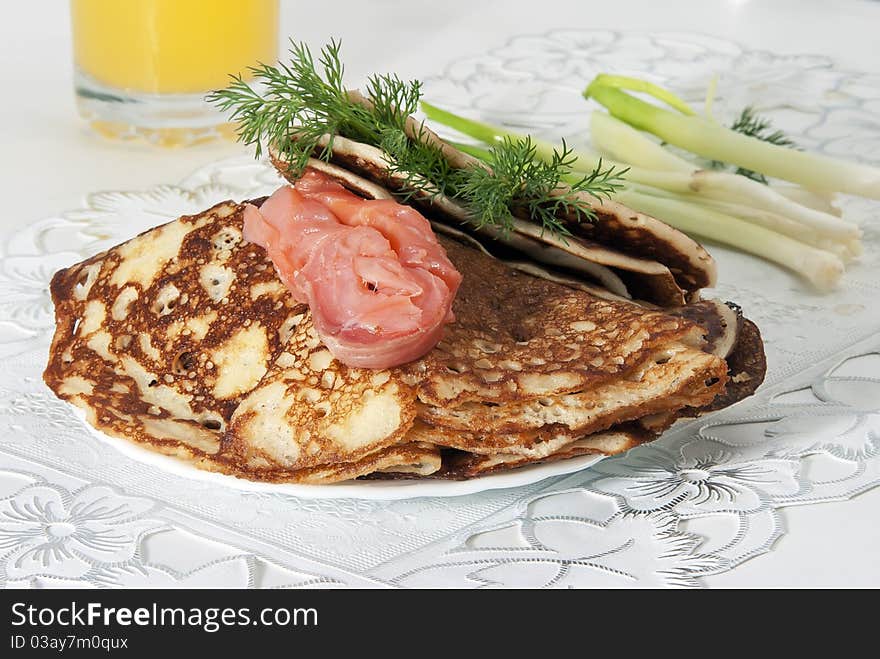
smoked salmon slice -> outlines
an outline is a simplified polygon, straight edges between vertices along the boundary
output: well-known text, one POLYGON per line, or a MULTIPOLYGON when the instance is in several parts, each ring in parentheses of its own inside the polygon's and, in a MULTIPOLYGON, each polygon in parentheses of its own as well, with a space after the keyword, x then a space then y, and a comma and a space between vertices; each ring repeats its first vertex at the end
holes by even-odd
POLYGON ((294 186, 283 185, 258 208, 249 204, 244 211, 244 238, 265 248, 279 275, 297 301, 308 303, 316 330, 333 355, 348 366, 368 368, 389 368, 422 357, 440 341, 444 325, 454 319, 451 309, 461 278, 432 231, 430 223, 415 209, 390 200, 369 200, 358 197, 324 174, 309 168, 294 186))

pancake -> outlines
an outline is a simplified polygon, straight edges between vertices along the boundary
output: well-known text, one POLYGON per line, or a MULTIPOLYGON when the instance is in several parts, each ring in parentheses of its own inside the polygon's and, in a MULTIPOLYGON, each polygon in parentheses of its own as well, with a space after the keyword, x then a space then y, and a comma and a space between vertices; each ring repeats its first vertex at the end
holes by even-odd
POLYGON ((655 218, 633 210, 617 202, 608 200, 597 200, 591 196, 581 193, 581 199, 591 207, 597 218, 595 222, 580 222, 577 217, 567 216, 568 225, 576 235, 604 244, 620 245, 628 254, 645 259, 656 260, 669 268, 679 286, 686 291, 693 292, 703 288, 714 286, 717 282, 717 268, 714 260, 700 244, 685 234, 655 218))
MULTIPOLYGON (((588 283, 584 278, 565 274, 556 270, 552 270, 533 261, 518 260, 514 254, 505 259, 498 259, 510 268, 525 273, 534 277, 551 281, 579 290, 589 293, 596 297, 619 301, 625 301, 630 299, 628 291, 623 290, 623 294, 615 293, 597 284, 588 283)), ((432 221, 432 228, 436 233, 452 237, 453 239, 489 256, 494 256, 487 247, 473 236, 448 224, 432 221)), ((642 301, 637 302, 643 306, 648 307, 654 306, 649 303, 642 301)))
POLYGON ((672 411, 688 406, 697 407, 711 401, 724 390, 727 379, 727 364, 716 356, 686 346, 673 346, 653 355, 643 364, 619 378, 574 393, 532 399, 515 403, 489 404, 482 402, 472 402, 453 407, 419 405, 418 417, 433 425, 461 431, 477 431, 487 439, 547 426, 561 426, 572 432, 582 434, 606 428, 614 424, 652 414, 672 411))
POLYGON ((443 465, 432 477, 450 479, 467 479, 499 471, 512 469, 528 465, 559 461, 583 455, 593 455, 612 456, 626 451, 654 438, 654 434, 635 427, 625 425, 620 427, 594 434, 550 448, 545 455, 535 456, 501 453, 482 455, 463 452, 451 452, 444 456, 443 465))
POLYGON ((690 321, 628 303, 602 299, 551 281, 527 276, 462 245, 441 239, 450 257, 464 278, 453 308, 457 322, 448 326, 443 339, 432 352, 407 367, 413 381, 421 381, 418 398, 423 403, 440 407, 453 407, 469 401, 509 402, 573 392, 619 377, 645 361, 649 356, 674 344, 701 345, 703 330, 690 321))
POLYGON ((241 400, 262 379, 289 336, 290 320, 302 311, 278 279, 263 250, 242 241, 242 206, 226 201, 198 215, 184 217, 144 233, 123 244, 55 274, 50 287, 55 306, 56 330, 43 380, 60 397, 85 410, 89 423, 107 434, 124 437, 166 453, 197 462, 210 459, 218 452, 223 431, 241 400))
POLYGON ((311 484, 327 484, 354 479, 368 475, 389 479, 398 478, 415 478, 426 477, 439 471, 442 466, 441 452, 436 446, 412 442, 401 445, 382 449, 366 455, 354 462, 340 462, 315 466, 298 470, 280 469, 240 469, 234 464, 219 462, 210 463, 210 468, 251 480, 266 482, 311 484))
POLYGON ((686 411, 688 416, 695 416, 726 408, 754 394, 763 381, 766 374, 767 364, 761 335, 757 326, 751 321, 744 318, 737 340, 726 360, 728 367, 727 384, 723 392, 710 402, 698 407, 689 407, 686 411))
POLYGON ((529 430, 513 434, 498 434, 486 435, 431 425, 418 418, 413 424, 407 434, 407 441, 430 443, 445 449, 455 449, 477 455, 505 454, 522 456, 534 459, 541 458, 582 437, 586 433, 577 433, 560 426, 543 427, 539 430, 529 430))
MULTIPOLYGON (((627 287, 632 287, 636 295, 665 306, 683 305, 687 293, 695 288, 682 288, 669 268, 660 261, 622 252, 613 240, 603 244, 573 236, 562 239, 528 222, 512 217, 513 231, 505 234, 490 226, 477 227, 467 209, 444 195, 409 190, 402 175, 390 171, 384 152, 377 148, 334 135, 331 162, 313 159, 308 164, 332 176, 348 188, 370 198, 377 190, 401 192, 430 218, 475 234, 494 255, 499 248, 537 260, 547 265, 565 268, 605 287, 614 294, 628 296, 627 287)), ((288 177, 288 163, 278 151, 270 148, 270 158, 280 173, 288 177)), ((682 250, 690 246, 691 239, 681 233, 679 240, 682 250)), ((711 261, 707 254, 696 249, 692 255, 695 262, 701 263, 703 255, 711 261)), ((443 145, 447 154, 459 151, 448 145, 443 145)), ((664 224, 669 235, 678 234, 676 230, 664 224)), ((467 163, 477 162, 466 154, 461 154, 467 163)), ((711 277, 694 275, 695 279, 708 281, 711 277)), ((665 248, 657 247, 654 252, 661 255, 665 248)), ((711 266, 702 264, 703 270, 711 266)))
POLYGON ((287 469, 296 470, 329 463, 353 462, 377 450, 401 443, 415 416, 415 392, 403 379, 399 369, 366 369, 349 367, 336 360, 322 343, 312 324, 310 314, 304 310, 287 344, 270 371, 241 403, 235 412, 224 442, 226 455, 243 470, 287 469))
MULTIPOLYGON (((561 238, 543 230, 535 224, 515 218, 514 230, 510 236, 505 236, 496 229, 480 230, 495 241, 506 243, 536 261, 576 273, 584 272, 576 265, 578 261, 600 265, 611 271, 620 281, 629 297, 641 297, 667 307, 685 303, 686 290, 681 288, 670 270, 660 262, 629 256, 594 242, 575 236, 561 238)), ((621 294, 620 290, 608 287, 611 292, 621 294)))

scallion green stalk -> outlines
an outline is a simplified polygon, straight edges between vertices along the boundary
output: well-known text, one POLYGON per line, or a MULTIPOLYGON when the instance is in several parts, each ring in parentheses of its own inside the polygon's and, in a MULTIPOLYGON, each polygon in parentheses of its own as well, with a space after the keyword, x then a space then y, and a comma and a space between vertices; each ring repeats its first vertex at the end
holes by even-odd
POLYGON ((621 202, 639 211, 662 219, 668 224, 690 235, 695 235, 748 252, 792 270, 809 280, 818 290, 829 291, 836 285, 845 270, 840 258, 831 252, 814 247, 766 228, 702 206, 675 199, 669 199, 647 195, 628 189, 622 189, 615 195, 621 202))
POLYGON ((603 76, 598 76, 583 92, 584 98, 592 98, 607 109, 612 115, 636 128, 653 134, 670 144, 680 147, 705 158, 729 163, 766 175, 790 181, 812 190, 834 191, 852 194, 880 200, 880 169, 772 144, 731 130, 709 119, 695 115, 688 115, 663 108, 636 97, 616 85, 603 84, 603 76))
MULTIPOLYGON (((791 218, 819 234, 844 241, 858 240, 860 233, 858 226, 837 217, 799 204, 778 193, 773 189, 742 176, 724 172, 696 169, 685 160, 667 152, 667 157, 658 154, 657 149, 663 149, 625 124, 605 115, 602 119, 593 119, 593 139, 599 143, 608 144, 625 134, 629 147, 627 160, 602 159, 604 164, 629 168, 626 174, 627 181, 660 189, 679 194, 698 194, 714 200, 748 206, 791 218), (658 163, 662 160, 673 167, 674 171, 654 169, 638 165, 646 163, 658 163), (690 171, 684 171, 684 164, 689 165, 690 171), (613 136, 605 135, 608 130, 613 131, 613 136)), ((524 140, 524 136, 487 123, 463 117, 437 107, 423 101, 421 106, 428 119, 436 121, 468 136, 489 144, 500 143, 505 137, 524 140)), ((600 156, 584 149, 572 150, 574 171, 591 172, 598 164, 600 156)), ((537 158, 551 158, 555 146, 549 142, 532 138, 537 158)))
MULTIPOLYGON (((686 233, 727 245, 769 260, 800 274, 821 290, 829 290, 840 280, 845 261, 859 254, 859 228, 832 215, 799 204, 772 188, 735 174, 697 169, 688 161, 669 152, 628 126, 607 115, 593 124, 594 134, 597 125, 600 135, 593 140, 611 149, 603 149, 622 160, 618 163, 603 158, 604 165, 627 166, 632 164, 653 165, 665 169, 631 166, 626 175, 627 185, 615 192, 614 198, 637 211, 653 216, 686 233)), ((506 138, 521 139, 526 137, 490 124, 465 118, 422 101, 422 108, 428 118, 491 146, 506 138)), ((601 156, 586 150, 576 150, 571 173, 562 180, 576 181, 581 173, 595 168, 601 156)), ((467 144, 452 143, 463 151, 485 162, 491 162, 491 154, 485 147, 467 144)), ((554 148, 551 143, 531 138, 538 158, 547 158, 554 148)), ((810 197, 822 199, 814 192, 810 197)))

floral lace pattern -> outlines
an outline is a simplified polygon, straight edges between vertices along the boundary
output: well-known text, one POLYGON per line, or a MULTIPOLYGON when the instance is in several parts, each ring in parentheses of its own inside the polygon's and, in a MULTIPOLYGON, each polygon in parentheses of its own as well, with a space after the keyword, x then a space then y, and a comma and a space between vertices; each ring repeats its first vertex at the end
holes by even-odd
MULTIPOLYGON (((44 387, 39 377, 54 322, 46 285, 53 272, 174 216, 198 211, 219 200, 263 195, 279 184, 270 167, 244 158, 209 165, 178 185, 137 192, 105 192, 89 195, 83 208, 38 222, 3 240, 0 267, 0 355, 5 361, 0 383, 0 582, 7 587, 230 586, 234 587, 593 586, 700 586, 702 577, 727 570, 770 549, 783 532, 779 510, 788 505, 845 499, 880 483, 880 286, 875 275, 880 253, 878 203, 845 199, 844 212, 864 226, 865 254, 833 296, 815 295, 789 274, 749 257, 714 246, 722 278, 716 295, 738 301, 763 330, 771 371, 758 395, 730 409, 677 426, 659 440, 580 472, 524 487, 447 499, 425 498, 386 502, 351 499, 313 499, 227 488, 150 468, 98 442, 74 415, 44 387)), ((761 109, 807 147, 880 164, 880 78, 842 71, 820 56, 778 56, 714 38, 690 34, 638 34, 582 30, 557 30, 544 34, 517 37, 479 57, 457 61, 426 81, 426 97, 440 105, 550 137, 586 135, 588 113, 579 90, 594 74, 604 70, 646 75, 700 104, 709 78, 720 73, 714 113, 724 121, 748 103, 761 109)))

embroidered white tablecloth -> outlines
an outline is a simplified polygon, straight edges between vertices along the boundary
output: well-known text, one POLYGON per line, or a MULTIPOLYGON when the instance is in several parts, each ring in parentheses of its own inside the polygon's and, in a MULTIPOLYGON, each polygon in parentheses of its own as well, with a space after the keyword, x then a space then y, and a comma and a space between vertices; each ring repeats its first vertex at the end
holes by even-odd
MULTIPOLYGON (((4 206, 0 255, 0 583, 8 587, 97 586, 648 586, 835 584, 880 585, 880 570, 867 544, 872 542, 877 491, 849 500, 880 483, 880 203, 845 199, 845 212, 864 226, 865 254, 834 295, 816 295, 787 273, 743 255, 712 246, 722 273, 717 295, 739 302, 764 333, 771 370, 759 395, 729 410, 678 426, 660 440, 578 473, 519 488, 455 497, 389 501, 311 499, 227 488, 159 470, 106 447, 39 380, 53 323, 46 285, 53 272, 155 224, 226 198, 244 198, 272 188, 272 172, 232 144, 171 153, 108 144, 84 134, 72 113, 69 88, 55 89, 21 78, 22 89, 38 89, 4 123, 4 206), (829 546, 828 532, 843 515, 854 543, 829 546), (791 538, 779 544, 793 505, 844 502, 799 510, 791 538), (784 555, 788 571, 774 581, 775 555, 784 555), (818 546, 829 557, 819 569, 808 558, 818 546)), ((807 147, 880 165, 880 81, 875 62, 858 59, 869 51, 866 19, 880 20, 878 3, 844 3, 836 16, 840 31, 806 47, 803 34, 772 31, 771 21, 796 20, 792 2, 757 8, 745 2, 701 3, 675 25, 649 2, 621 3, 598 17, 571 2, 541 13, 530 3, 490 3, 473 13, 456 1, 427 20, 426 10, 384 1, 367 18, 357 3, 336 3, 337 24, 315 7, 301 14, 286 6, 285 31, 320 43, 331 35, 342 35, 355 78, 376 68, 424 78, 428 96, 472 113, 509 121, 525 120, 544 136, 584 136, 587 116, 579 88, 601 69, 650 75, 698 103, 712 74, 720 73, 719 115, 753 103, 807 147), (491 24, 482 14, 494 8, 503 17, 491 24), (374 25, 369 35, 356 21, 374 25)), ((14 77, 41 43, 37 25, 22 19, 30 41, 3 26, 3 67, 14 77)), ((50 19, 47 33, 63 40, 38 67, 55 85, 65 81, 64 16, 50 19)), ((817 4, 800 2, 799 19, 807 35, 831 15, 817 4)))

